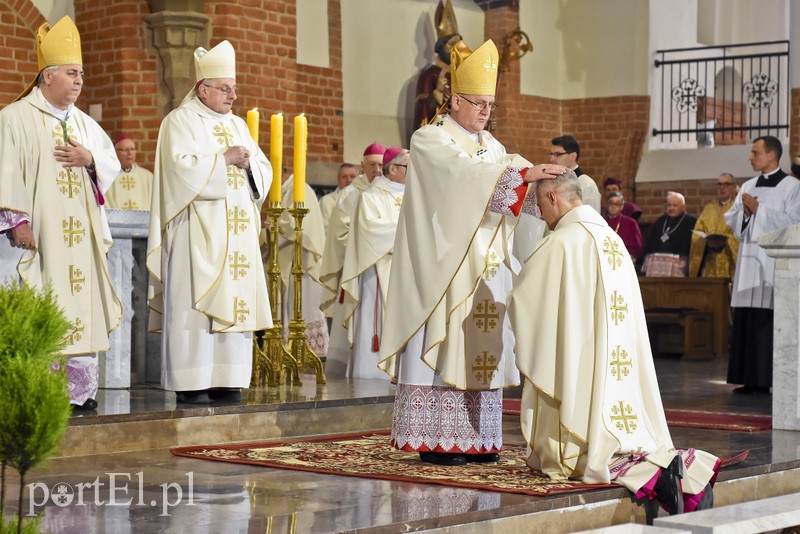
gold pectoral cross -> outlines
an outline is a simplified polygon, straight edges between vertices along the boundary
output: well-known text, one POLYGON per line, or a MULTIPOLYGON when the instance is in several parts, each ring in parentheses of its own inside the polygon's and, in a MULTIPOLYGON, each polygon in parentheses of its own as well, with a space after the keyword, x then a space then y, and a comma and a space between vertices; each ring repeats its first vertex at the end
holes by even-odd
POLYGON ((235 250, 232 254, 229 255, 229 263, 230 275, 234 281, 246 276, 247 272, 250 267, 250 263, 247 260, 246 256, 235 250))
POLYGON ((604 247, 603 252, 607 257, 610 267, 614 270, 622 265, 622 259, 623 255, 621 251, 618 243, 607 236, 603 243, 604 247))
POLYGON ((498 363, 494 355, 489 354, 487 351, 484 351, 475 358, 475 364, 471 367, 477 381, 481 381, 485 385, 489 384, 494 377, 497 371, 498 363))
POLYGON ((71 248, 76 244, 80 244, 85 234, 82 223, 73 216, 69 216, 69 218, 62 220, 62 228, 63 238, 68 247, 71 248))
POLYGON ((618 430, 624 430, 626 434, 630 434, 637 429, 638 417, 633 411, 632 407, 629 405, 625 405, 623 401, 619 400, 617 404, 612 407, 610 419, 614 422, 618 430))
POLYGON ((235 206, 228 210, 227 220, 229 233, 230 231, 235 235, 239 235, 239 233, 245 231, 250 221, 246 211, 246 210, 235 206))
POLYGON ((473 317, 477 328, 478 329, 485 333, 496 328, 499 317, 495 303, 491 302, 487 299, 484 299, 482 303, 477 304, 473 317))
POLYGON ((618 344, 611 354, 611 360, 609 365, 611 370, 611 375, 616 377, 618 381, 620 381, 629 375, 632 367, 632 360, 628 356, 627 350, 621 349, 618 344))
POLYGON ((217 139, 219 144, 229 147, 232 146, 233 134, 222 124, 219 123, 213 126, 213 134, 217 139))
POLYGON ((628 310, 624 297, 614 290, 611 300, 611 316, 616 326, 626 318, 626 314, 628 310))
POLYGON ((73 295, 82 291, 85 278, 81 270, 73 265, 69 265, 69 275, 70 281, 71 291, 73 295))
POLYGON ((247 305, 245 300, 238 297, 233 297, 233 306, 234 320, 236 324, 238 324, 246 321, 250 311, 247 305))

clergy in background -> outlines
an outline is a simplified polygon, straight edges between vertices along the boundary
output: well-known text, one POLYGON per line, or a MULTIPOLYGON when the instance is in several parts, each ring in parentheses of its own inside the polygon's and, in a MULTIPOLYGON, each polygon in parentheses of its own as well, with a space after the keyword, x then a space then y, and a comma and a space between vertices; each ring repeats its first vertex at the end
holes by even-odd
POLYGON ((99 125, 74 105, 84 84, 80 36, 74 22, 65 16, 53 26, 43 23, 37 31, 38 76, 18 98, 0 111, 0 253, 0 282, 18 282, 34 288, 52 287, 64 315, 73 325, 64 347, 71 403, 77 408, 96 409, 99 369, 97 353, 109 350, 109 332, 121 322, 121 306, 109 275, 106 256, 112 242, 103 206, 104 195, 121 169, 111 141, 99 125))
POLYGON ((552 232, 543 238, 531 256, 527 258, 515 286, 509 311, 516 336, 516 362, 525 379, 520 409, 522 430, 528 446, 527 465, 555 480, 577 479, 592 483, 618 482, 648 504, 648 522, 652 521, 659 503, 671 514, 713 505, 712 487, 720 461, 708 453, 693 449, 675 450, 666 422, 649 342, 640 290, 632 260, 622 241, 597 212, 580 201, 580 181, 570 172, 551 180, 536 183, 536 199, 543 218, 552 232))
MULTIPOLYGON (((318 357, 325 358, 328 350, 329 335, 326 317, 320 308, 322 286, 319 279, 320 275, 321 260, 325 239, 322 216, 319 203, 310 185, 306 181, 304 207, 309 210, 302 221, 302 259, 303 275, 301 280, 302 292, 302 318, 306 324, 305 333, 309 346, 318 357)), ((288 211, 293 205, 294 175, 289 175, 282 184, 281 204, 284 209, 278 220, 278 259, 281 276, 281 317, 284 341, 288 342, 290 320, 293 319, 294 289, 292 270, 294 255, 295 233, 295 217, 288 211)))
POLYGON ((786 174, 778 165, 783 152, 780 140, 773 136, 762 136, 753 142, 749 159, 753 169, 761 174, 746 181, 742 186, 732 206, 724 215, 725 220, 740 243, 732 290, 733 324, 727 383, 743 385, 734 389, 735 393, 769 393, 772 384, 775 258, 769 257, 757 241, 762 236, 800 223, 800 181, 786 174))
POLYGON ((135 142, 129 136, 123 135, 115 139, 114 146, 121 165, 121 171, 106 195, 107 204, 108 208, 127 210, 140 210, 149 211, 152 194, 153 173, 137 164, 136 159, 137 154, 135 142))
POLYGON ((245 121, 231 113, 231 106, 237 98, 235 52, 229 41, 223 41, 208 51, 199 47, 194 54, 197 83, 180 105, 164 119, 159 132, 149 236, 147 266, 151 273, 149 293, 151 327, 162 331, 162 387, 177 392, 177 400, 182 403, 239 402, 242 397, 240 389, 249 386, 252 363, 252 332, 272 327, 271 313, 264 271, 259 249, 260 209, 271 181, 272 171, 267 158, 250 136, 245 121))
POLYGON ((738 191, 738 187, 732 174, 723 172, 717 179, 717 199, 707 204, 696 222, 692 238, 690 257, 689 276, 733 278, 739 244, 731 229, 725 222, 724 215, 731 207, 738 191))
POLYGON ((342 274, 342 287, 344 295, 344 323, 352 349, 349 359, 344 361, 329 358, 326 363, 326 377, 335 377, 387 379, 387 375, 378 368, 378 356, 383 325, 383 310, 391 273, 392 253, 400 210, 404 193, 409 155, 408 151, 398 147, 390 147, 383 155, 383 175, 375 178, 370 186, 360 196, 353 217, 346 250, 342 274))
POLYGON ((329 221, 333 211, 337 204, 342 191, 355 180, 358 174, 357 167, 351 163, 342 163, 337 172, 337 188, 333 191, 323 196, 319 200, 320 210, 326 235, 328 230, 329 221))
POLYGON ((422 461, 445 465, 498 461, 502 446, 502 389, 520 383, 513 355, 514 339, 505 310, 512 285, 512 270, 520 265, 512 255, 512 235, 527 194, 527 183, 567 171, 563 165, 550 164, 534 166, 519 155, 511 154, 484 128, 495 105, 498 52, 491 39, 472 52, 463 40, 454 48, 451 59, 453 91, 449 111, 413 134, 406 187, 393 251, 392 270, 387 293, 380 359, 381 368, 398 381, 390 443, 399 449, 419 452, 422 461))
POLYGON ((643 239, 637 220, 627 216, 622 213, 625 203, 622 192, 610 192, 606 200, 606 206, 604 218, 608 224, 621 238, 634 262, 641 256, 643 245, 643 239))
POLYGON ((643 254, 645 261, 643 269, 648 276, 653 276, 652 271, 663 268, 659 264, 666 255, 674 256, 675 261, 672 267, 672 273, 667 276, 688 276, 688 263, 693 229, 697 219, 686 212, 686 204, 684 196, 679 193, 671 191, 667 193, 665 205, 665 213, 656 220, 650 229, 644 245, 643 254), (653 254, 653 258, 647 258, 653 254))
MULTIPOLYGON (((607 197, 610 193, 617 192, 622 193, 622 188, 623 182, 617 178, 609 177, 603 181, 604 195, 607 197)), ((636 204, 627 200, 623 207, 623 214, 634 219, 634 220, 638 221, 641 216, 642 212, 641 208, 636 204)), ((602 216, 606 214, 604 205, 601 212, 602 216)))

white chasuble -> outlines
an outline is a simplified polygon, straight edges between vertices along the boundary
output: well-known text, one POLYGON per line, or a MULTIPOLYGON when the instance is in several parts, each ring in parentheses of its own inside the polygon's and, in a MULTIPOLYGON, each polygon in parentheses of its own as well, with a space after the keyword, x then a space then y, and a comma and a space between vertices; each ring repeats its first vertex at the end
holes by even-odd
POLYGON ((138 210, 149 211, 152 195, 153 174, 139 165, 133 164, 130 170, 122 170, 106 194, 106 204, 108 208, 126 210, 138 210))
POLYGON ((167 389, 179 391, 206 389, 212 387, 248 387, 252 361, 252 332, 272 326, 265 274, 259 248, 260 209, 271 181, 271 168, 266 157, 249 135, 245 121, 231 114, 222 115, 209 110, 195 96, 165 117, 159 132, 150 227, 147 264, 151 274, 149 293, 151 328, 162 329, 162 384, 167 389), (249 151, 251 176, 243 169, 225 165, 224 153, 230 146, 243 146, 249 151))
POLYGON ((58 118, 35 87, 30 94, 0 111, 0 126, 4 135, 0 147, 0 208, 27 214, 38 245, 35 250, 24 250, 15 270, 23 283, 34 288, 52 287, 65 316, 72 324, 63 353, 67 355, 91 354, 109 349, 109 332, 118 326, 121 319, 121 306, 110 278, 105 254, 111 246, 111 237, 103 208, 99 203, 98 194, 106 191, 119 171, 119 163, 110 139, 95 121, 72 105, 63 121, 58 118), (67 145, 67 138, 72 138, 91 151, 94 159, 97 183, 93 182, 85 167, 63 167, 54 159, 54 147, 67 145))
MULTIPOLYGON (((617 482, 636 492, 669 464, 676 454, 666 422, 652 358, 640 290, 633 263, 621 239, 596 211, 584 204, 567 213, 526 262, 516 285, 510 310, 517 338, 517 365, 525 377, 521 415, 522 430, 529 447, 528 465, 555 479, 579 478, 587 482, 617 482)), ((696 493, 704 489, 717 468, 717 458, 702 451, 691 449, 682 452, 687 468, 683 483, 684 493, 696 493)))

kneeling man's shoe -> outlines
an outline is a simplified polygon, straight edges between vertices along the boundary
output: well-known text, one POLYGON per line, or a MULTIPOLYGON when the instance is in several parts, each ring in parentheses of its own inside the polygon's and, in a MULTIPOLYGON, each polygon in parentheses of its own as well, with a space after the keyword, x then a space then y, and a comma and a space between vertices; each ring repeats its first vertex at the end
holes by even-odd
POLYGON ((186 391, 182 391, 176 392, 176 399, 178 403, 185 404, 209 404, 211 401, 207 390, 188 390, 186 391))
POLYGON ((236 388, 218 388, 214 389, 208 390, 208 395, 214 404, 237 404, 241 402, 243 398, 243 396, 240 389, 236 388))
POLYGON ((709 509, 713 508, 714 503, 714 499, 713 490, 710 482, 705 488, 702 496, 695 508, 695 511, 709 509))
POLYGON ((666 468, 662 468, 661 473, 655 485, 654 490, 661 505, 670 515, 682 514, 684 511, 684 503, 681 482, 683 476, 684 470, 683 462, 681 457, 676 455, 669 465, 666 468))
POLYGON ((464 466, 467 462, 466 454, 450 453, 429 452, 419 452, 421 461, 438 465, 447 466, 464 466))
POLYGON ((95 399, 89 398, 81 405, 73 404, 72 407, 73 410, 86 411, 94 410, 98 407, 98 403, 95 399))
POLYGON ((466 455, 467 463, 494 463, 499 462, 500 458, 500 453, 485 453, 483 454, 470 454, 466 455))

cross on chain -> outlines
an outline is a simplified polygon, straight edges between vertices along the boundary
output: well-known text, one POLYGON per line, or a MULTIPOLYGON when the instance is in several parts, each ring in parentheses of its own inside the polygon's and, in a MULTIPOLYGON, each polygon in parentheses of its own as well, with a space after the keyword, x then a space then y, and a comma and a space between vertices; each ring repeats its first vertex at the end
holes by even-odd
POLYGON ((622 253, 618 243, 609 237, 606 237, 603 244, 604 245, 603 252, 607 257, 609 264, 614 271, 617 267, 621 267, 623 254, 622 253))
POLYGON ((628 309, 623 296, 618 294, 618 293, 615 289, 611 299, 611 316, 614 322, 615 326, 618 326, 620 322, 624 320, 626 316, 628 309))
POLYGON ((123 188, 127 190, 133 190, 136 186, 136 181, 134 177, 127 174, 120 178, 120 182, 123 188))
POLYGON ((239 251, 235 251, 229 255, 229 263, 230 275, 233 280, 238 280, 242 277, 245 277, 250 266, 245 255, 241 254, 239 251))
POLYGON ((244 174, 239 168, 234 165, 227 166, 227 171, 228 185, 234 189, 237 190, 245 184, 245 179, 244 174))
POLYGON ((247 213, 244 209, 234 206, 233 208, 228 210, 227 220, 229 232, 231 232, 235 235, 239 235, 239 233, 245 231, 249 223, 249 217, 247 217, 247 213))
POLYGON ((62 220, 62 228, 63 238, 68 247, 71 248, 76 244, 81 244, 85 231, 81 222, 77 220, 73 216, 69 216, 70 218, 62 220))
POLYGON ((498 260, 498 257, 494 251, 490 249, 489 255, 487 261, 487 265, 486 269, 484 273, 484 278, 488 281, 496 275, 497 269, 500 264, 498 260))
POLYGON ((219 143, 224 145, 228 147, 232 146, 231 141, 232 143, 233 136, 231 132, 222 124, 216 124, 213 128, 213 134, 217 139, 219 143))
POLYGON ((611 354, 612 359, 610 363, 611 375, 616 377, 618 381, 620 381, 629 375, 632 367, 632 360, 628 356, 627 350, 621 349, 618 344, 611 354))
POLYGON ((83 285, 86 281, 83 275, 82 271, 73 265, 69 265, 69 274, 71 289, 72 294, 78 293, 82 291, 83 285))
POLYGON ((236 324, 246 321, 248 314, 249 316, 250 311, 244 299, 240 299, 239 297, 233 297, 233 306, 234 320, 236 324))
POLYGON ((617 405, 613 406, 611 410, 612 413, 610 417, 611 421, 616 423, 616 427, 620 430, 624 430, 626 434, 630 434, 637 429, 638 420, 638 416, 634 414, 630 405, 625 405, 623 401, 619 400, 617 405))
POLYGON ((497 321, 499 318, 495 303, 490 303, 489 299, 484 299, 483 302, 478 304, 474 313, 473 316, 477 328, 485 333, 493 329, 497 326, 497 321))
POLYGON ((490 354, 486 351, 484 351, 475 358, 475 365, 471 366, 476 380, 482 381, 484 385, 489 384, 494 377, 496 373, 498 365, 495 356, 490 354))
POLYGON ((57 185, 60 186, 60 192, 64 195, 71 199, 80 193, 81 181, 76 174, 69 169, 64 169, 58 172, 58 177, 56 181, 57 185))
POLYGON ((72 345, 78 342, 82 339, 82 334, 85 330, 82 322, 80 318, 75 318, 75 326, 73 330, 67 336, 67 344, 72 345))

